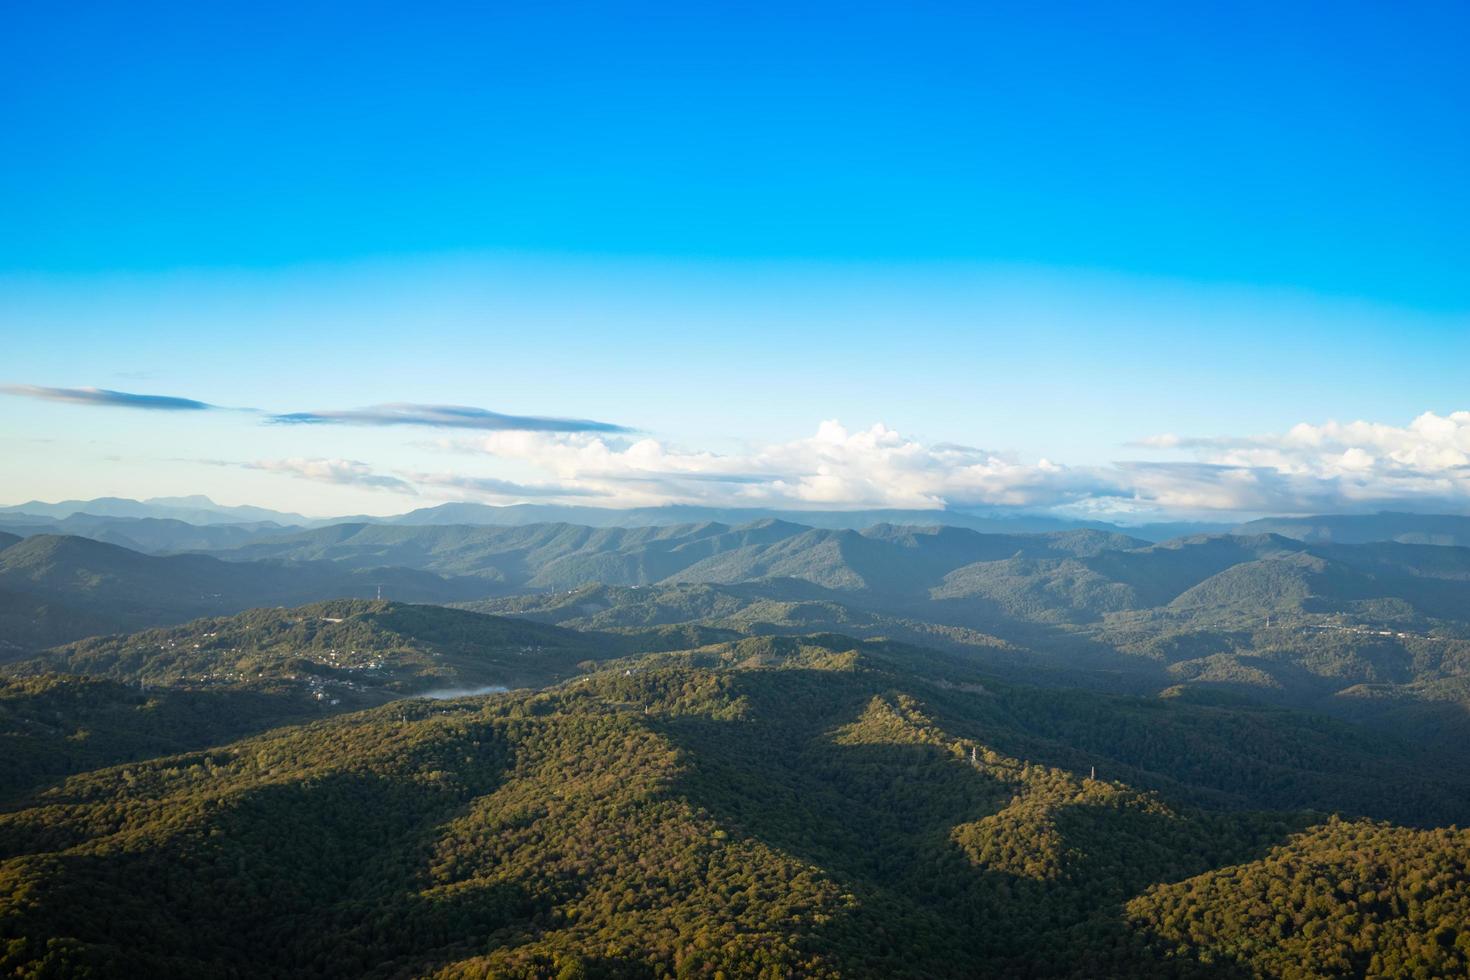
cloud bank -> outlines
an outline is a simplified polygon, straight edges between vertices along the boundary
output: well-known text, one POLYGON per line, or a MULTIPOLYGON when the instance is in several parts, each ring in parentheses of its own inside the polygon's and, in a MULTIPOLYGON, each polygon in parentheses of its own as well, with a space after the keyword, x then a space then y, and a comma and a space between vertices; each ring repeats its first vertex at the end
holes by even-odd
POLYGON ((654 438, 600 432, 503 429, 436 440, 431 447, 480 461, 437 471, 398 469, 385 473, 358 459, 298 458, 229 464, 321 482, 437 498, 509 503, 529 500, 574 502, 619 507, 677 504, 794 509, 1012 509, 1125 519, 1359 512, 1387 509, 1470 511, 1470 411, 1441 415, 1428 411, 1403 426, 1364 421, 1303 423, 1277 434, 1190 436, 1158 434, 1129 444, 1155 458, 1123 460, 1104 465, 1076 466, 947 442, 926 443, 879 424, 853 431, 836 421, 822 422, 811 436, 727 454, 679 447, 654 438), (506 467, 541 473, 544 480, 510 480, 492 471, 506 467))
POLYGON ((653 438, 619 439, 593 434, 498 433, 443 444, 445 448, 530 464, 555 477, 561 486, 628 505, 680 503, 821 508, 890 507, 936 509, 952 506, 1050 507, 1123 491, 1105 476, 1083 469, 1069 469, 1044 460, 1030 465, 1004 454, 949 444, 926 446, 881 424, 852 432, 836 421, 826 421, 809 437, 730 455, 680 449, 653 438))
POLYGON ((6 394, 43 400, 106 407, 116 407, 168 411, 195 411, 220 409, 220 406, 192 399, 172 396, 131 393, 93 387, 73 388, 60 388, 29 385, 2 385, 0 391, 6 394))
MULTIPOLYGON (((1402 427, 1368 422, 1300 424, 1281 434, 1193 437, 1158 434, 1133 445, 1176 458, 1125 460, 1102 466, 1075 466, 949 443, 925 444, 880 424, 852 431, 835 421, 823 422, 812 436, 729 455, 680 449, 653 438, 623 439, 592 433, 499 432, 440 444, 446 448, 530 465, 555 478, 555 484, 537 485, 536 496, 604 497, 607 503, 626 506, 683 503, 802 508, 1010 508, 1110 515, 1297 514, 1394 508, 1463 510, 1470 506, 1470 411, 1441 416, 1430 411, 1402 427)), ((494 496, 510 495, 510 488, 486 488, 494 496)), ((439 487, 457 486, 441 478, 439 487)))
POLYGON ((508 415, 470 406, 428 405, 405 403, 389 403, 358 409, 287 413, 268 416, 267 421, 275 424, 292 425, 340 424, 368 426, 410 425, 500 431, 625 433, 632 431, 626 427, 599 421, 550 417, 508 415))
POLYGON ((1284 433, 1249 436, 1182 437, 1174 434, 1155 435, 1136 444, 1148 448, 1188 452, 1196 458, 1193 464, 1131 464, 1164 506, 1263 510, 1300 513, 1328 510, 1364 510, 1379 507, 1410 507, 1416 509, 1462 509, 1470 505, 1470 412, 1459 411, 1444 415, 1426 411, 1404 426, 1364 421, 1297 424, 1284 433))

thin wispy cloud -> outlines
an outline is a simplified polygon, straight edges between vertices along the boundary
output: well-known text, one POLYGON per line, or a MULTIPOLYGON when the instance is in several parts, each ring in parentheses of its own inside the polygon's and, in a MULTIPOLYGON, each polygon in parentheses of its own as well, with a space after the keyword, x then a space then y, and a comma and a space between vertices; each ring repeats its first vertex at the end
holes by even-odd
POLYGON ((600 421, 554 417, 509 415, 471 406, 431 405, 404 403, 389 403, 358 409, 284 413, 268 416, 267 422, 286 425, 306 425, 335 424, 369 426, 392 426, 407 425, 484 430, 490 431, 627 433, 634 430, 624 426, 600 421))
POLYGON ((132 393, 94 387, 72 388, 62 388, 31 385, 0 385, 0 393, 48 401, 104 407, 115 407, 161 411, 195 411, 220 410, 220 406, 193 399, 174 396, 132 393))
POLYGON ((294 458, 252 461, 235 464, 242 468, 281 474, 322 483, 365 488, 414 495, 416 491, 412 484, 398 477, 377 472, 367 463, 356 460, 337 458, 294 458))

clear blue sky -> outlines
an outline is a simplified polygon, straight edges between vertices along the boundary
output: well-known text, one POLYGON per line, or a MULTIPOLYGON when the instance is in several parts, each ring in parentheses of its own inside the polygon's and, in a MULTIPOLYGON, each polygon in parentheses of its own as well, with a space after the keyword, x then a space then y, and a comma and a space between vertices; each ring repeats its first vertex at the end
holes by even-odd
MULTIPOLYGON (((612 421, 684 449, 732 453, 809 437, 823 418, 860 430, 880 421, 925 444, 955 442, 1082 466, 1141 456, 1128 442, 1153 435, 1242 436, 1356 418, 1402 427, 1421 413, 1467 409, 1463 378, 1470 341, 1470 5, 1446 4, 629 4, 353 5, 24 3, 0 15, 0 326, 8 352, 0 384, 114 388, 287 413, 404 401, 612 421)), ((240 415, 210 415, 197 433, 175 417, 17 397, 2 403, 9 497, 244 490, 302 509, 395 509, 406 500, 345 482, 312 484, 273 472, 138 463, 161 440, 187 459, 227 442, 249 459, 347 457, 386 472, 445 470, 555 479, 534 457, 425 458, 437 430, 337 427, 290 432, 240 415)))

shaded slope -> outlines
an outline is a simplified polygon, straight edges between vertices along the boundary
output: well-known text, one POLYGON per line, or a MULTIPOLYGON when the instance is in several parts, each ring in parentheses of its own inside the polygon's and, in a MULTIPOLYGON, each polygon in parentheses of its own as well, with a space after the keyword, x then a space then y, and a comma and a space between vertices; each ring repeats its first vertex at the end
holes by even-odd
POLYGON ((288 528, 274 522, 260 522, 245 524, 195 524, 170 518, 107 517, 78 513, 62 518, 45 518, 22 515, 0 514, 0 524, 22 536, 41 534, 75 535, 151 554, 228 549, 241 546, 258 537, 283 534, 288 528))
POLYGON ((41 641, 55 642, 104 630, 118 631, 258 606, 294 604, 325 598, 373 595, 380 587, 396 598, 445 601, 484 594, 479 583, 449 580, 423 571, 384 568, 353 570, 331 563, 257 562, 227 562, 203 555, 152 556, 77 536, 35 535, 0 550, 0 596, 18 621, 29 615, 37 623, 21 647, 41 641), (44 613, 52 605, 83 612, 71 621, 70 616, 44 613))
POLYGON ((624 652, 592 636, 551 626, 434 606, 418 606, 371 600, 337 600, 295 608, 258 609, 230 617, 208 619, 121 636, 98 637, 55 648, 39 658, 12 666, 11 671, 30 674, 48 671, 92 675, 131 682, 236 685, 288 681, 337 698, 382 700, 431 690, 542 685, 576 672, 578 661, 624 652))
POLYGON ((269 690, 200 691, 181 688, 141 688, 101 679, 48 675, 30 678, 0 678, 0 800, 8 803, 18 794, 53 780, 121 762, 151 758, 227 742, 262 730, 322 717, 331 709, 303 694, 269 690))
POLYGON ((281 558, 336 561, 348 566, 399 565, 447 574, 480 576, 507 588, 568 589, 596 582, 614 585, 643 585, 661 582, 727 583, 775 577, 799 579, 830 588, 906 594, 920 593, 949 570, 966 563, 1012 555, 1057 556, 1095 554, 1110 548, 1139 546, 1144 542, 1116 534, 1087 530, 1030 535, 989 535, 952 527, 915 528, 878 525, 863 532, 812 528, 773 519, 735 527, 716 523, 626 528, 595 528, 564 524, 537 524, 517 527, 336 525, 261 541, 220 555, 232 559, 281 558))
POLYGON ((1459 515, 1440 515, 1382 512, 1370 515, 1328 515, 1300 518, 1267 518, 1240 525, 1234 533, 1273 533, 1315 544, 1337 543, 1345 544, 1387 541, 1415 544, 1470 547, 1470 517, 1459 515))
MULTIPOLYGON (((1093 780, 1050 760, 1074 751, 1066 738, 1014 730, 1014 718, 1062 715, 1109 741, 1120 701, 1095 698, 1091 712, 967 679, 953 661, 921 650, 821 638, 773 638, 630 661, 553 691, 437 704, 407 702, 201 752, 80 775, 46 792, 34 807, 0 816, 0 927, 14 940, 2 952, 4 969, 160 976, 665 975, 933 976, 954 974, 1238 976, 1235 965, 1213 962, 1216 937, 1187 932, 1163 944, 1146 903, 1159 886, 1258 862, 1315 816, 1195 809, 1117 778, 1093 780)), ((1221 748, 1239 736, 1211 721, 1230 712, 1161 704, 1221 748)), ((1452 839, 1426 836, 1425 867, 1463 877, 1465 858, 1452 839)), ((1390 904, 1377 913, 1386 925, 1436 943, 1435 925, 1390 904)), ((1331 923, 1331 909, 1303 907, 1299 928, 1314 934, 1331 923)), ((1297 743, 1290 717, 1275 727, 1285 746, 1297 743)), ((1188 909, 1219 902, 1183 897, 1188 909)))

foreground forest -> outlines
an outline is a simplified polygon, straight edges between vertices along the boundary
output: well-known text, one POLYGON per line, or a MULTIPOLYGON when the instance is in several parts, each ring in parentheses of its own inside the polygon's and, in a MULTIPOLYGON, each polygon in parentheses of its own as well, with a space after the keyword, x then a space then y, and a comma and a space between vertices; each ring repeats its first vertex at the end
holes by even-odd
MULTIPOLYGON (((1027 976, 1459 975, 1470 967, 1470 834, 1470 771, 1341 723, 1269 707, 1230 707, 1029 687, 997 681, 951 654, 834 636, 756 637, 585 664, 590 671, 548 689, 443 701, 413 699, 285 728, 264 710, 259 735, 16 787, 0 823, 4 970, 20 976, 929 976, 962 973, 1027 976)), ((102 682, 17 680, 2 703, 12 726, 25 712, 55 725, 71 710, 57 692, 102 682)), ((132 712, 166 718, 175 687, 137 693, 132 712)), ((257 684, 217 688, 218 697, 260 698, 257 684)), ((115 738, 124 709, 90 739, 115 738)))

